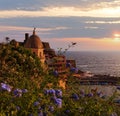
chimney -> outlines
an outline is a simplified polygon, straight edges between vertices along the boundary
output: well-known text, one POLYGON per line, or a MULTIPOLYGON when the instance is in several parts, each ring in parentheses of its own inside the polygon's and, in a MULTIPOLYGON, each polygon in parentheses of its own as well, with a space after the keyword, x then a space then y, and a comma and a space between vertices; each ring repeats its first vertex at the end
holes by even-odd
POLYGON ((25 44, 29 37, 29 33, 25 33, 25 37, 24 44, 25 44))
POLYGON ((25 40, 26 42, 29 37, 29 33, 25 33, 25 40))

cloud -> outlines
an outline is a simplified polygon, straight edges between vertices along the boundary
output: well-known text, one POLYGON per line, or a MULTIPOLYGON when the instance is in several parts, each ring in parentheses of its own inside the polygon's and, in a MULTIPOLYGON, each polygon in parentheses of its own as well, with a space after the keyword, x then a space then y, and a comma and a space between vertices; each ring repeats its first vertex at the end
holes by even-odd
POLYGON ((22 0, 1 0, 0 3, 0 18, 20 17, 44 17, 42 16, 51 17, 64 17, 77 16, 81 17, 82 16, 99 17, 120 17, 120 1, 118 0, 81 0, 66 0, 62 1, 58 0, 43 0, 45 1, 37 0, 28 0, 30 1, 22 0))
POLYGON ((36 31, 38 35, 42 38, 50 38, 48 39, 56 38, 60 38, 58 39, 65 38, 92 38, 97 39, 108 38, 112 37, 113 33, 117 32, 118 33, 120 32, 120 28, 119 23, 120 18, 108 18, 82 17, 34 17, 26 18, 20 17, 22 18, 12 18, 0 19, 0 35, 3 35, 4 33, 4 36, 9 34, 11 36, 13 34, 19 35, 15 38, 19 38, 19 39, 24 37, 24 33, 28 32, 28 33, 32 34, 33 28, 36 27, 37 29, 36 31))
POLYGON ((87 10, 102 8, 115 7, 120 5, 120 1, 118 0, 73 0, 75 1, 71 0, 63 0, 65 1, 61 0, 28 0, 30 1, 24 0, 1 0, 0 3, 0 9, 3 10, 18 10, 16 9, 25 10, 37 10, 47 7, 70 7, 81 8, 81 9, 86 11, 87 10))
MULTIPOLYGON (((25 31, 23 32, 27 31, 30 31, 34 28, 30 27, 26 27, 16 26, 0 26, 0 32, 7 31, 5 30, 10 31, 25 31)), ((54 27, 52 28, 37 28, 37 30, 44 32, 48 31, 59 30, 64 30, 69 28, 65 27, 54 27)))
POLYGON ((41 10, 34 11, 18 10, 1 10, 0 13, 0 18, 5 18, 20 17, 44 17, 42 16, 51 17, 68 17, 75 16, 79 17, 83 16, 98 17, 120 17, 120 7, 116 7, 115 9, 113 8, 108 8, 96 9, 88 11, 82 11, 81 8, 77 9, 79 8, 71 7, 50 7, 52 8, 48 7, 46 7, 41 10))
POLYGON ((85 23, 94 24, 120 24, 120 20, 118 21, 89 21, 85 23))

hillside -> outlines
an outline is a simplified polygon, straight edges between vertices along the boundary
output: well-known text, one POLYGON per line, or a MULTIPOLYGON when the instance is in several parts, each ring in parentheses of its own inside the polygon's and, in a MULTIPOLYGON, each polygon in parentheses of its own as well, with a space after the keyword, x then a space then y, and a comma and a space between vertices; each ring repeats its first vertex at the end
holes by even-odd
POLYGON ((100 92, 96 89, 89 91, 87 91, 80 89, 79 83, 79 79, 72 77, 72 75, 67 78, 66 86, 65 90, 59 86, 59 77, 55 77, 51 74, 49 74, 47 70, 43 68, 43 67, 38 57, 33 54, 31 52, 20 46, 16 46, 13 44, 3 44, 0 49, 0 85, 1 83, 0 90, 0 101, 1 105, 0 108, 0 116, 115 116, 120 115, 120 112, 118 104, 116 104, 114 98, 115 96, 105 99, 105 96, 100 92))

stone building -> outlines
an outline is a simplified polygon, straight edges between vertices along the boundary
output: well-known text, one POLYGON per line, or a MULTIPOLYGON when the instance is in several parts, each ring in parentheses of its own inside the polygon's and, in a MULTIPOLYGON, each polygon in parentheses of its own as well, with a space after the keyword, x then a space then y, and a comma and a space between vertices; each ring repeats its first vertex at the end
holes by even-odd
POLYGON ((29 34, 25 34, 25 36, 24 47, 29 49, 40 58, 41 62, 44 62, 45 60, 44 50, 43 45, 39 37, 36 35, 35 30, 34 28, 33 33, 29 38, 29 34))
POLYGON ((36 35, 35 29, 34 27, 33 33, 29 38, 29 34, 27 33, 25 34, 24 47, 31 50, 31 51, 39 57, 42 63, 45 63, 46 59, 48 59, 50 57, 54 57, 55 55, 55 51, 54 50, 50 48, 50 46, 48 42, 42 42, 40 38, 38 38, 40 37, 36 35))

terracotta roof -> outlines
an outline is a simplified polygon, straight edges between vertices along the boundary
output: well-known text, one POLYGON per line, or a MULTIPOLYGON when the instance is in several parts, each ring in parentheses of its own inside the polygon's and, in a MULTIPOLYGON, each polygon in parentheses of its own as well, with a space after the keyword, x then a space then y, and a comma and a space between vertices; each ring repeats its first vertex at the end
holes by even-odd
POLYGON ((35 29, 33 32, 33 36, 32 34, 27 40, 25 44, 25 47, 28 48, 34 48, 39 49, 43 48, 43 45, 39 37, 39 35, 38 37, 35 33, 35 29))

